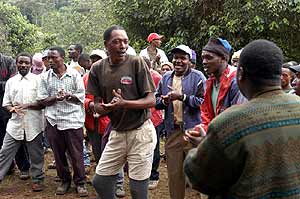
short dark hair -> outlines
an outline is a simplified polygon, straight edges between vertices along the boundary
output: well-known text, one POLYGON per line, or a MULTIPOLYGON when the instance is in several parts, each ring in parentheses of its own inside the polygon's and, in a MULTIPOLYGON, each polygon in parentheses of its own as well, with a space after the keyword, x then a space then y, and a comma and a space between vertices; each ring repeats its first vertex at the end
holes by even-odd
POLYGON ((282 50, 274 43, 270 41, 261 39, 260 40, 256 40, 250 43, 245 47, 241 53, 239 61, 239 66, 243 68, 244 74, 248 78, 253 81, 254 84, 259 86, 272 85, 280 83, 281 75, 282 72, 283 56, 282 50))
POLYGON ((89 54, 81 54, 78 59, 78 62, 90 60, 90 58, 89 54))
POLYGON ((109 41, 109 40, 111 36, 112 31, 117 30, 122 30, 126 31, 125 30, 122 26, 116 25, 114 25, 105 30, 104 35, 103 33, 103 38, 105 42, 109 41))
POLYGON ((32 62, 32 55, 30 53, 26 52, 22 52, 18 54, 17 53, 16 60, 16 64, 18 62, 18 58, 22 56, 27 57, 31 58, 30 59, 31 64, 32 62))
POLYGON ((77 51, 79 51, 80 55, 83 51, 83 46, 80 44, 74 44, 76 52, 77 51))
POLYGON ((54 47, 50 47, 49 50, 50 51, 51 50, 52 51, 56 50, 60 55, 60 56, 65 57, 65 53, 64 49, 58 46, 52 46, 54 47))

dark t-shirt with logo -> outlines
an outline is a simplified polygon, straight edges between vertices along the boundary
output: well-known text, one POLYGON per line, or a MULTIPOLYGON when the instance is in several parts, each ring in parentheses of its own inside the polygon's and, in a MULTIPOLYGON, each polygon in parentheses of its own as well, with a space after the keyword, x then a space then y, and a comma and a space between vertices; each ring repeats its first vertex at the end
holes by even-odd
MULTIPOLYGON (((104 59, 98 64, 93 67, 90 72, 88 84, 87 88, 87 92, 92 94, 97 97, 101 97, 105 103, 109 103, 114 97, 112 93, 113 89, 121 89, 122 93, 122 97, 127 100, 135 100, 146 97, 147 93, 154 92, 155 90, 154 84, 149 70, 146 64, 141 57, 128 55, 125 61, 120 64, 113 65, 109 62, 109 58, 104 59)), ((142 125, 145 120, 149 119, 150 115, 149 109, 131 109, 121 108, 123 109, 118 109, 111 112, 108 115, 111 121, 113 129, 120 131, 132 130, 142 125)))

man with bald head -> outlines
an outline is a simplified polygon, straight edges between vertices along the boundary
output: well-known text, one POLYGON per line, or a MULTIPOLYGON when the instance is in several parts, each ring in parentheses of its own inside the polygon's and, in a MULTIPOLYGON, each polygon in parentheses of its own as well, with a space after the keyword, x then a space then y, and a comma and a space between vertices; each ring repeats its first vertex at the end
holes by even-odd
POLYGON ((299 158, 300 152, 299 146, 300 142, 300 100, 298 96, 286 94, 281 88, 281 67, 283 63, 283 55, 281 49, 272 42, 265 40, 257 40, 248 44, 242 51, 237 70, 237 82, 240 90, 249 101, 241 105, 234 105, 216 117, 208 127, 207 136, 200 143, 196 149, 192 149, 185 160, 185 172, 194 188, 208 195, 212 198, 299 198, 300 176, 299 158))

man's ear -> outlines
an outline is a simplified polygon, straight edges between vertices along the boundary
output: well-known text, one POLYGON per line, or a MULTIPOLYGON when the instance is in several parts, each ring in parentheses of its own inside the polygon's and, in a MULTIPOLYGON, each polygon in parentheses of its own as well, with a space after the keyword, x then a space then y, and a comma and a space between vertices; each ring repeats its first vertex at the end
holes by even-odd
POLYGON ((237 79, 240 81, 244 79, 244 71, 243 67, 238 66, 237 71, 237 79))

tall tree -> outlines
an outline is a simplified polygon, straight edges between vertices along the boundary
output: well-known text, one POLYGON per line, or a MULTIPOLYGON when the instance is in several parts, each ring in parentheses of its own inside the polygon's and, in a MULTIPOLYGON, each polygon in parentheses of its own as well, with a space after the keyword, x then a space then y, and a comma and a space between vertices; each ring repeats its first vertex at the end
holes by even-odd
POLYGON ((13 6, 4 3, 0 3, 0 43, 1 47, 0 52, 11 55, 15 55, 18 53, 23 51, 34 52, 34 50, 39 48, 43 35, 38 29, 37 27, 30 23, 24 18, 19 9, 13 6))
POLYGON ((127 29, 130 35, 134 35, 133 42, 137 48, 141 48, 145 46, 145 37, 151 32, 158 32, 165 35, 167 39, 165 47, 167 51, 179 43, 185 43, 200 52, 203 46, 211 36, 223 37, 229 40, 235 50, 238 50, 254 39, 263 38, 271 40, 275 42, 283 49, 286 56, 290 59, 295 59, 300 57, 300 46, 298 41, 300 41, 300 36, 299 32, 300 28, 300 1, 298 0, 231 0, 153 0, 149 1, 143 0, 130 0, 116 1, 110 0, 115 15, 119 23, 127 29))

